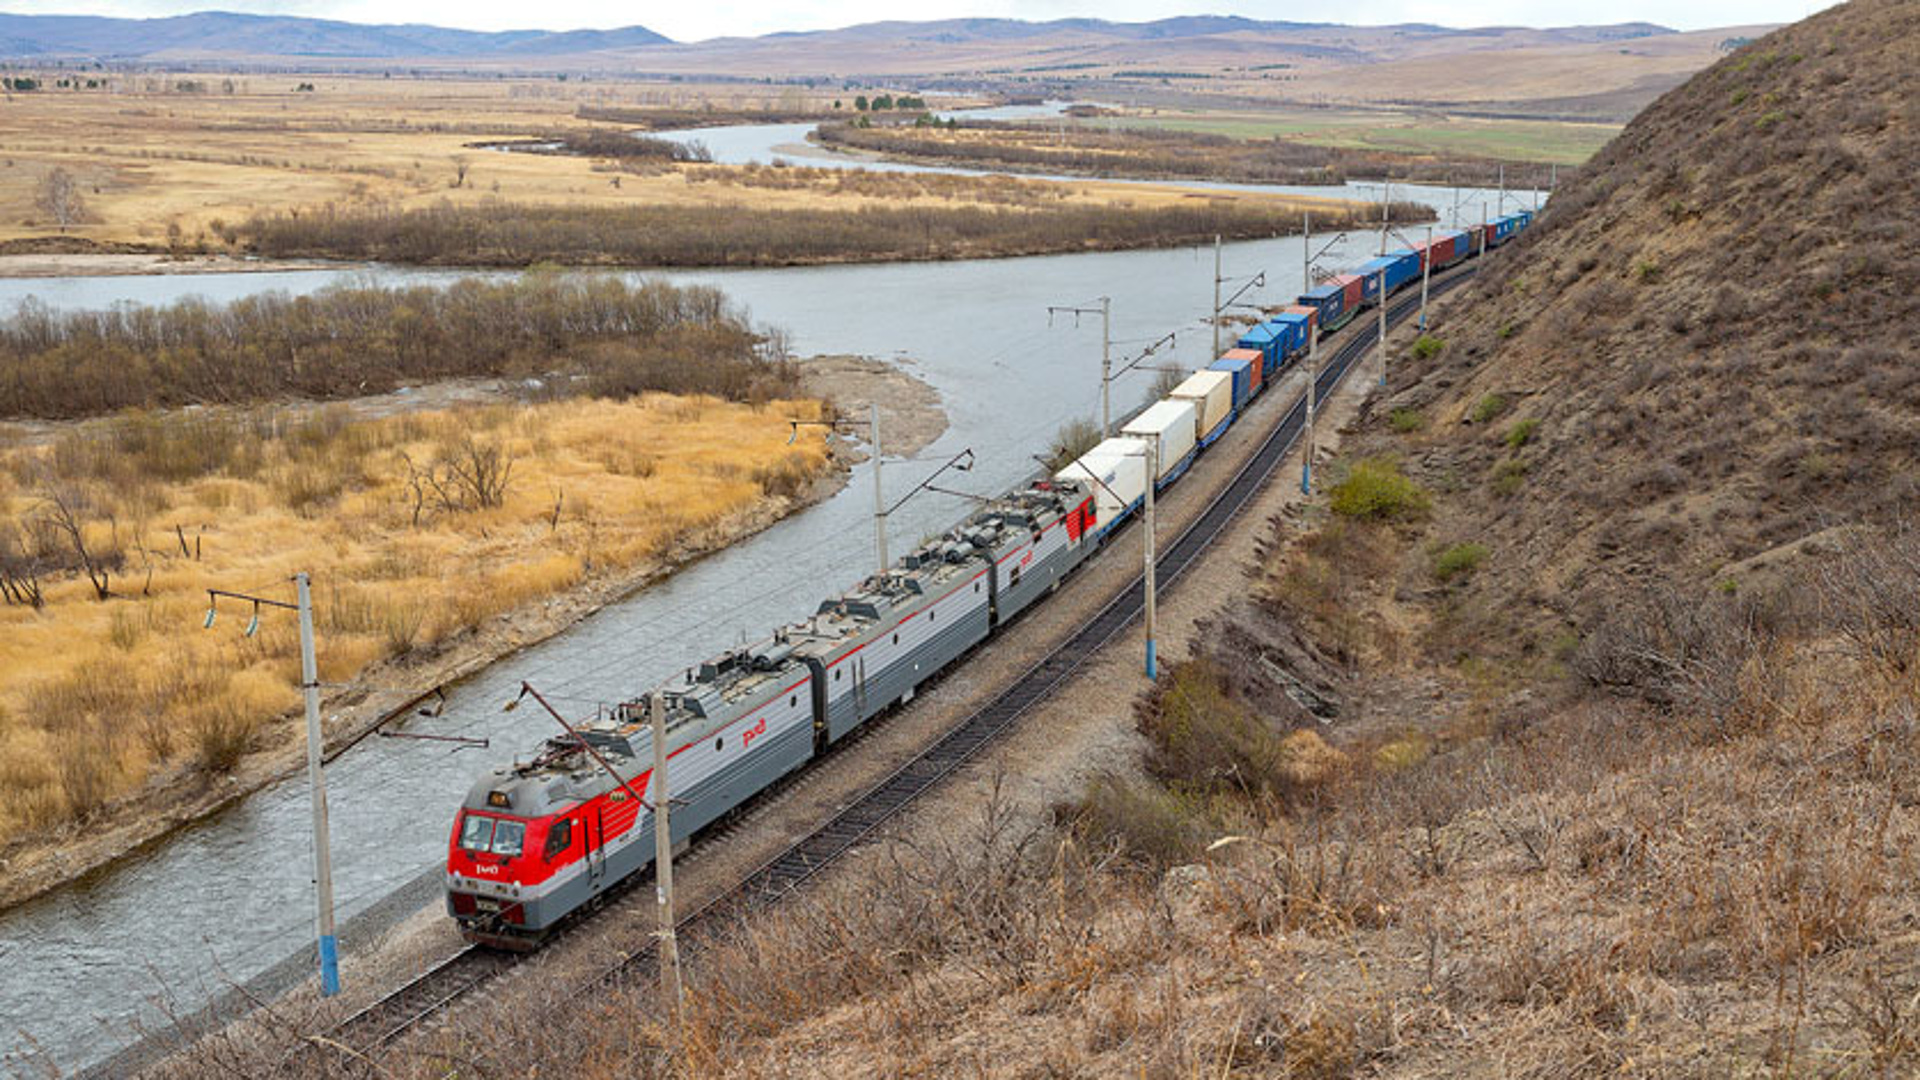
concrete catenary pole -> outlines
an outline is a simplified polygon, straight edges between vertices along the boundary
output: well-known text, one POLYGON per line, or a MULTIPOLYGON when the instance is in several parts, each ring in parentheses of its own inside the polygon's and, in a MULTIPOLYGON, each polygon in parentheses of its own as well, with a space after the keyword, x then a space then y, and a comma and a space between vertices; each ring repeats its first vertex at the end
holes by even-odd
POLYGON ((648 696, 654 758, 652 782, 648 785, 654 814, 656 890, 661 987, 664 1007, 677 1030, 681 995, 679 962, 675 929, 670 812, 671 798, 668 777, 669 758, 666 734, 666 712, 663 693, 657 689, 648 696))
POLYGON ((1101 300, 1102 332, 1102 372, 1101 393, 1102 415, 1102 439, 1111 438, 1110 404, 1111 364, 1110 349, 1111 345, 1110 322, 1111 299, 1103 296, 1101 300))
POLYGON ((1383 183, 1382 224, 1380 235, 1380 245, 1379 256, 1386 256, 1388 244, 1391 182, 1388 180, 1383 183))
POLYGON ((1221 236, 1216 233, 1214 247, 1214 262, 1212 316, 1212 351, 1210 356, 1216 358, 1220 356, 1220 322, 1221 310, 1220 289, 1222 281, 1222 251, 1221 236))
POLYGON ((1312 256, 1310 212, 1303 210, 1303 279, 1302 292, 1310 291, 1314 286, 1311 272, 1312 256))
POLYGON ((875 536, 879 573, 885 575, 890 565, 887 544, 887 518, 882 479, 882 452, 878 403, 870 403, 870 440, 873 458, 875 536))
POLYGON ((1317 405, 1317 360, 1318 316, 1310 320, 1309 351, 1307 361, 1308 384, 1306 401, 1307 405, 1301 491, 1309 496, 1313 490, 1311 473, 1314 451, 1315 418, 1317 405))
POLYGON ((1487 252, 1488 236, 1488 227, 1491 221, 1487 206, 1483 200, 1483 213, 1481 225, 1479 232, 1479 242, 1477 246, 1478 254, 1483 255, 1487 252))
POLYGON ((1145 670, 1149 680, 1157 678, 1156 600, 1155 503, 1155 489, 1157 485, 1158 453, 1157 455, 1157 437, 1144 443, 1146 478, 1144 532, 1145 659, 1145 670))
POLYGON ((1380 354, 1380 387, 1385 388, 1387 384, 1387 362, 1388 298, 1384 268, 1379 273, 1378 300, 1379 316, 1378 347, 1380 354))
POLYGON ((307 760, 311 792, 318 933, 317 939, 323 996, 335 996, 340 988, 333 904, 328 815, 323 761, 319 687, 310 582, 308 574, 302 572, 295 575, 307 737, 307 760))
POLYGON ((1423 257, 1420 306, 1418 324, 1419 331, 1424 334, 1427 326, 1427 307, 1432 257, 1433 228, 1430 224, 1427 229, 1426 247, 1423 257))

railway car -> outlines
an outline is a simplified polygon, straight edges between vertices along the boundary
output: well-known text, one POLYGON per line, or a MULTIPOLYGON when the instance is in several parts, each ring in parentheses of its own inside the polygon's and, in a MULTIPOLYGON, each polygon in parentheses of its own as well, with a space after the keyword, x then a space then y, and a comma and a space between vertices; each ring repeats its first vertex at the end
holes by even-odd
POLYGON ((1283 352, 1281 362, 1283 366, 1304 355, 1310 346, 1313 329, 1317 321, 1317 310, 1310 307, 1296 305, 1288 307, 1270 320, 1270 324, 1283 329, 1284 336, 1283 352))
POLYGON ((1325 334, 1336 331, 1352 318, 1360 307, 1361 281, 1357 275, 1343 274, 1330 279, 1326 283, 1303 294, 1298 299, 1299 305, 1314 309, 1320 333, 1325 334))
POLYGON ((1383 272, 1386 292, 1390 295, 1417 278, 1420 271, 1419 256, 1411 250, 1402 249, 1368 261, 1356 269, 1355 273, 1366 283, 1368 304, 1377 302, 1383 272))
POLYGON ((1057 588, 1062 579, 1083 561, 1092 548, 1085 535, 1096 513, 1088 484, 1039 483, 990 502, 974 513, 956 530, 957 535, 985 554, 991 568, 989 598, 992 627, 999 627, 1057 588))
POLYGON ((814 679, 818 749, 824 749, 894 703, 910 700, 919 684, 985 638, 991 628, 991 562, 986 553, 965 539, 947 534, 907 554, 896 569, 870 577, 854 590, 823 602, 813 617, 786 630, 798 658, 808 666, 814 679))
MULTIPOLYGON (((497 767, 474 784, 457 815, 450 843, 446 884, 448 909, 469 941, 511 949, 531 949, 561 920, 618 881, 648 866, 654 857, 653 816, 644 806, 652 770, 651 738, 645 705, 623 705, 576 728, 581 738, 550 738, 530 762, 497 767)), ((707 660, 665 689, 674 842, 686 838, 809 759, 815 742, 812 674, 778 638, 707 660)))
POLYGON ((1242 350, 1256 352, 1261 356, 1264 367, 1269 370, 1280 363, 1281 331, 1269 322, 1252 326, 1238 338, 1236 351, 1242 350))
POLYGON ((1192 402, 1195 408, 1197 441, 1199 448, 1205 449, 1222 436, 1235 419, 1236 412, 1233 400, 1233 379, 1229 373, 1213 370, 1202 370, 1191 375, 1170 393, 1169 398, 1192 402))
MULTIPOLYGON (((1162 400, 1150 406, 1122 427, 1122 437, 1151 443, 1154 447, 1156 475, 1153 479, 1156 490, 1166 487, 1178 479, 1191 464, 1197 452, 1195 409, 1190 401, 1162 400)), ((1242 366, 1251 366, 1241 361, 1242 366)))
POLYGON ((1055 474, 1055 483, 1087 485, 1092 489, 1096 520, 1090 533, 1096 544, 1103 543, 1108 535, 1143 503, 1146 485, 1145 458, 1136 440, 1117 437, 1103 441, 1055 474))
MULTIPOLYGON (((1365 304, 1403 287, 1427 265, 1443 269, 1477 253, 1472 233, 1455 231, 1368 264, 1359 273, 1337 276, 1249 335, 1259 345, 1231 351, 1056 474, 987 501, 959 524, 771 637, 706 660, 660 688, 670 752, 673 842, 681 842, 807 762, 956 662, 963 654, 1049 594, 1140 506, 1149 488, 1173 484, 1286 362, 1308 350, 1314 333, 1333 333, 1365 304), (1156 446, 1158 475, 1147 476, 1143 440, 1156 446)), ((651 864, 654 850, 651 731, 645 705, 631 703, 613 707, 543 743, 531 759, 493 768, 472 785, 453 818, 445 881, 447 909, 468 940, 500 948, 531 949, 564 918, 651 864)), ((1492 222, 1479 238, 1501 244, 1531 224, 1533 214, 1523 211, 1492 222)))
POLYGON ((1228 375, 1232 381, 1232 395, 1233 407, 1236 412, 1245 408, 1252 396, 1252 373, 1257 364, 1244 359, 1222 357, 1209 365, 1208 370, 1228 375))

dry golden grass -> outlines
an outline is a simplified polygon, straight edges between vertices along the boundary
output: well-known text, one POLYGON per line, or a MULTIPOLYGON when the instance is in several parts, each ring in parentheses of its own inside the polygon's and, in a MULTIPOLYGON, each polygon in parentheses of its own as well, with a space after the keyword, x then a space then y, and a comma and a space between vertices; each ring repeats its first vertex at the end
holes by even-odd
MULTIPOLYGON (((220 233, 254 215, 328 205, 408 208, 495 200, 594 207, 745 205, 772 210, 875 205, 938 205, 969 196, 951 183, 938 190, 819 181, 781 186, 701 183, 737 171, 727 166, 687 166, 618 174, 593 158, 477 150, 471 144, 601 127, 575 117, 578 107, 684 107, 705 102, 723 109, 831 108, 825 98, 624 83, 600 86, 532 80, 382 79, 335 76, 193 76, 207 92, 176 93, 174 76, 115 77, 106 89, 19 94, 0 111, 0 241, 60 235, 55 224, 34 202, 41 178, 54 167, 66 168, 77 180, 87 213, 67 234, 98 242, 221 247, 220 233), (310 81, 312 93, 293 89, 310 81)), ((1065 186, 1065 202, 1099 205, 1176 206, 1194 192, 1088 182, 1065 186)), ((976 201, 1000 201, 1005 185, 987 180, 976 201)))
POLYGON ((787 417, 817 415, 817 401, 775 401, 761 408, 712 398, 650 395, 629 401, 594 400, 474 407, 355 421, 338 405, 313 417, 221 414, 261 443, 247 465, 109 485, 62 468, 113 425, 155 423, 140 417, 94 421, 54 440, 0 447, 0 517, 34 527, 56 492, 78 506, 90 548, 122 553, 103 602, 82 573, 43 573, 45 606, 0 605, 0 840, 84 814, 172 768, 229 768, 268 724, 297 705, 297 635, 292 619, 268 611, 255 638, 241 636, 249 611, 226 605, 213 633, 200 631, 208 587, 290 596, 289 577, 302 569, 314 577, 322 679, 348 682, 372 665, 424 654, 528 602, 554 595, 595 574, 633 572, 656 563, 723 520, 799 490, 829 466, 818 435, 788 445, 787 417), (439 471, 447 497, 409 480, 469 446, 499 450, 512 467, 502 499, 485 508, 439 471))

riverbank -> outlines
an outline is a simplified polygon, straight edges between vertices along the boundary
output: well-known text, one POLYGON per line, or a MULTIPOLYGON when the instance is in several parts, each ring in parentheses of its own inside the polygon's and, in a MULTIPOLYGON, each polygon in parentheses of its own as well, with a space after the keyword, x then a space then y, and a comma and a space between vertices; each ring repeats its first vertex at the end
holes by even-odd
MULTIPOLYGON (((337 677, 341 650, 352 647, 337 634, 329 645, 328 625, 340 622, 341 594, 319 590, 323 678, 339 685, 322 701, 327 744, 331 753, 360 739, 397 712, 410 712, 415 695, 456 682, 498 660, 557 633, 606 606, 835 493, 843 484, 858 452, 838 442, 827 446, 828 465, 803 483, 765 494, 701 523, 675 531, 669 545, 646 557, 624 562, 605 551, 560 588, 531 587, 524 599, 433 642, 337 677)), ((134 792, 106 801, 80 821, 47 829, 0 848, 0 911, 95 872, 189 824, 212 817, 253 792, 304 767, 297 712, 277 703, 277 718, 265 724, 259 748, 239 754, 227 771, 209 771, 197 760, 179 760, 154 772, 134 792)), ((879 400, 888 429, 929 441, 945 428, 932 388, 882 363, 850 357, 831 357, 819 366, 801 364, 805 392, 845 402, 879 400)), ((373 416, 396 409, 394 394, 356 403, 373 416)), ((778 416, 771 416, 767 442, 783 442, 787 430, 778 416)), ((610 549, 614 525, 604 524, 600 538, 610 549)), ((469 399, 482 390, 465 385, 458 396, 469 399)), ((408 395, 430 404, 441 394, 408 395)))
POLYGON ((340 269, 341 263, 310 260, 273 260, 223 254, 200 254, 178 255, 160 251, 124 251, 102 252, 82 243, 67 251, 48 250, 25 253, 0 253, 0 279, 99 277, 138 275, 175 275, 255 273, 340 269))

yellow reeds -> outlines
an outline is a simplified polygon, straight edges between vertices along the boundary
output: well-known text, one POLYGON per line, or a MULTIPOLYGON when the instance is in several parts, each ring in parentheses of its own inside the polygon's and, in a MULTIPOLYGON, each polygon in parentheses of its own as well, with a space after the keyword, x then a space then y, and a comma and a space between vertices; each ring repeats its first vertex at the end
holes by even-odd
POLYGON ((0 442, 0 565, 37 580, 45 604, 0 604, 0 841, 98 810, 169 767, 230 770, 247 751, 293 734, 267 722, 297 707, 296 640, 292 621, 269 611, 254 638, 239 634, 252 612, 225 608, 212 633, 201 630, 208 587, 277 594, 300 569, 314 575, 322 678, 340 682, 580 584, 591 575, 632 573, 654 563, 688 535, 775 497, 792 496, 829 467, 824 440, 807 430, 789 447, 787 418, 818 416, 817 401, 779 401, 763 407, 653 393, 628 400, 597 399, 424 411, 377 419, 353 419, 334 407, 320 412, 156 414, 89 422, 54 440, 0 442), (90 441, 126 440, 131 424, 144 439, 174 439, 174 425, 245 433, 245 454, 170 455, 170 475, 127 477, 127 458, 88 452, 90 441), (109 599, 99 600, 73 545, 45 526, 56 497, 80 508, 83 540, 95 561, 109 566, 109 599), (494 462, 496 483, 486 499, 465 470, 482 458, 494 462))

